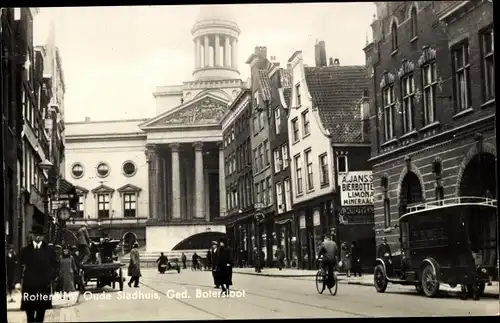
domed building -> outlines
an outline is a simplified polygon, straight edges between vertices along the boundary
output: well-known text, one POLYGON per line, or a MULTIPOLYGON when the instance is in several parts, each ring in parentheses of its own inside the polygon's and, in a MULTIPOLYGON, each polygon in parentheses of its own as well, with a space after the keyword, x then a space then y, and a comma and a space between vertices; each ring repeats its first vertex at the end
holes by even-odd
POLYGON ((225 226, 216 222, 226 215, 226 200, 221 121, 231 103, 245 85, 238 70, 238 39, 240 31, 227 6, 209 5, 202 7, 191 31, 193 42, 193 78, 179 85, 159 86, 153 94, 156 100, 156 116, 146 120, 129 120, 98 122, 87 121, 67 124, 67 173, 74 179, 81 196, 79 218, 75 219, 74 228, 85 222, 97 231, 104 231, 113 238, 123 240, 126 247, 136 240, 151 253, 163 251, 207 249, 212 240, 225 233, 225 226), (95 169, 95 174, 85 169, 95 169))

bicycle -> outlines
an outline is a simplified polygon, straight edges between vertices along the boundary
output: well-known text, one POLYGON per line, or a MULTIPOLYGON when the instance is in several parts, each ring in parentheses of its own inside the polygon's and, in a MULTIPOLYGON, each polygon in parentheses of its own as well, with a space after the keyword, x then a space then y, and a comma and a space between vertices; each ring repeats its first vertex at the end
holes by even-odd
MULTIPOLYGON (((316 287, 319 294, 322 294, 324 290, 323 287, 323 282, 325 282, 327 278, 327 273, 326 269, 323 264, 323 260, 324 259, 320 258, 318 260, 319 264, 319 268, 316 274, 316 287)), ((329 290, 332 296, 336 296, 338 289, 338 279, 337 275, 334 269, 333 274, 334 282, 334 286, 330 289, 329 287, 329 290)))

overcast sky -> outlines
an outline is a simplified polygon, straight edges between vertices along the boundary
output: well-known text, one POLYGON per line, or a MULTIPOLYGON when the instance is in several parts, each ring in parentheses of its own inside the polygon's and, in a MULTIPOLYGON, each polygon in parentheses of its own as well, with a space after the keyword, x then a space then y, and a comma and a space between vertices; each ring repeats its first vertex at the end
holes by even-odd
MULTIPOLYGON (((46 40, 51 19, 56 25, 56 42, 61 52, 66 85, 65 121, 83 121, 87 115, 93 120, 108 120, 151 117, 155 115, 155 105, 152 93, 156 86, 180 84, 191 79, 194 66, 194 47, 190 30, 200 10, 200 5, 174 6, 42 8, 35 21, 35 45, 43 44, 46 40)), ((314 45, 317 40, 325 40, 328 57, 339 58, 341 65, 364 64, 364 54, 362 50, 365 44, 367 35, 371 38, 369 26, 375 12, 374 3, 357 3, 283 4, 247 4, 230 6, 241 31, 239 39, 239 67, 242 79, 246 80, 249 75, 249 70, 245 62, 256 46, 267 46, 268 56, 275 56, 284 68, 288 59, 296 50, 303 50, 306 65, 314 65, 314 45)))

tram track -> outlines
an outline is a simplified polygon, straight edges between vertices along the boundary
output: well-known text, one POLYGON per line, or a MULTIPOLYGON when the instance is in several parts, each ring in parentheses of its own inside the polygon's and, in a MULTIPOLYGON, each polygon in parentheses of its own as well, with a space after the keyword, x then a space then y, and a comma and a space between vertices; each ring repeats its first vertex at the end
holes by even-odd
MULTIPOLYGON (((372 317, 370 316, 361 314, 353 312, 340 309, 327 307, 298 301, 291 300, 284 298, 258 293, 251 291, 245 290, 245 294, 263 298, 271 300, 276 300, 296 305, 312 308, 319 309, 325 311, 345 314, 357 317, 372 317)), ((160 283, 167 283, 179 286, 188 286, 194 288, 200 288, 214 289, 213 285, 209 285, 195 284, 180 282, 176 282, 168 280, 153 279, 149 278, 148 281, 160 283)), ((282 313, 285 315, 289 315, 275 308, 266 306, 252 302, 247 299, 243 300, 242 299, 234 298, 233 300, 244 303, 245 304, 249 304, 259 308, 266 309, 278 313, 282 313)), ((301 296, 315 296, 318 294, 299 293, 295 293, 301 296)), ((271 290, 281 292, 285 292, 280 289, 274 289, 266 287, 267 290, 271 290)), ((141 284, 156 291, 156 289, 153 288, 143 282, 141 284)), ((234 288, 231 290, 236 292, 244 290, 234 288)), ((161 291, 157 291, 163 295, 167 295, 161 291)))

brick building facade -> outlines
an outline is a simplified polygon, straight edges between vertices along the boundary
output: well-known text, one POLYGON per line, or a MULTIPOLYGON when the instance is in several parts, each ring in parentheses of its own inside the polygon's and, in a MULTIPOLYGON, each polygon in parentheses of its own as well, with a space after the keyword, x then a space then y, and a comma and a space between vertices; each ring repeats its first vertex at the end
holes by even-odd
POLYGON ((421 1, 417 2, 377 2, 377 18, 372 24, 374 41, 365 48, 367 65, 371 66, 370 121, 372 140, 371 159, 375 185, 377 192, 375 202, 375 228, 377 237, 387 237, 395 252, 399 250, 398 243, 399 232, 394 227, 399 216, 405 212, 408 206, 416 203, 459 196, 496 196, 496 154, 494 76, 492 37, 493 16, 492 3, 488 1, 471 2, 445 1, 441 2, 421 1))

